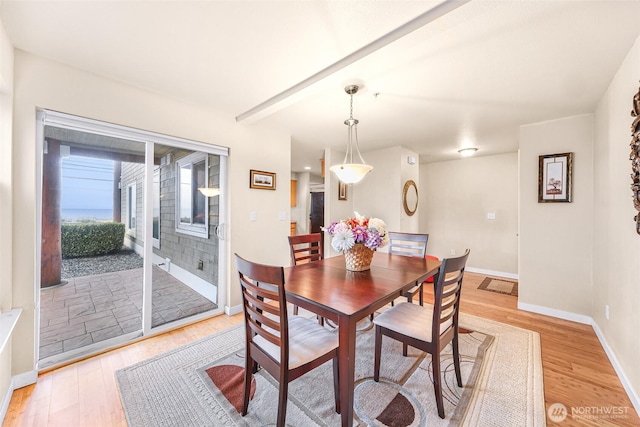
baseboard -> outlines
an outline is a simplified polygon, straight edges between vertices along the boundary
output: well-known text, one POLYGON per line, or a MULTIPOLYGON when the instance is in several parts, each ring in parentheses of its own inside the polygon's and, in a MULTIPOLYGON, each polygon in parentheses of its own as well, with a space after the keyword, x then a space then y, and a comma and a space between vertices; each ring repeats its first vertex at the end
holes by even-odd
POLYGON ((514 273, 509 273, 489 270, 470 267, 466 267, 464 271, 475 273, 487 275, 492 276, 502 277, 511 279, 518 280, 519 276, 518 274, 514 273))
POLYGON ((37 382, 38 373, 34 370, 17 375, 12 377, 10 381, 9 385, 5 393, 0 410, 0 421, 4 421, 7 413, 14 390, 33 384, 37 382))
POLYGON ((558 318, 592 326, 596 335, 617 375, 636 412, 640 414, 640 398, 638 394, 631 385, 628 379, 616 357, 614 352, 608 344, 604 335, 595 321, 592 317, 535 305, 518 302, 518 309, 558 318))
POLYGON ((13 390, 15 389, 13 379, 12 379, 9 384, 8 388, 5 392, 4 398, 2 402, 2 406, 0 408, 0 421, 4 422, 9 406, 11 398, 12 398, 13 390))
POLYGON ((239 305, 231 307, 226 305, 225 304, 224 312, 229 316, 231 316, 242 312, 242 305, 239 305))
POLYGON ((564 311, 536 305, 518 302, 518 309, 548 316, 562 319, 584 324, 592 325, 594 320, 589 316, 564 311))
POLYGON ((13 385, 13 390, 17 389, 33 384, 37 383, 38 373, 37 369, 20 374, 16 375, 12 377, 13 385))
POLYGON ((613 351, 610 347, 601 330, 595 320, 592 322, 592 326, 600 342, 604 349, 606 354, 623 386, 637 413, 640 414, 640 398, 637 393, 633 388, 627 378, 613 351))

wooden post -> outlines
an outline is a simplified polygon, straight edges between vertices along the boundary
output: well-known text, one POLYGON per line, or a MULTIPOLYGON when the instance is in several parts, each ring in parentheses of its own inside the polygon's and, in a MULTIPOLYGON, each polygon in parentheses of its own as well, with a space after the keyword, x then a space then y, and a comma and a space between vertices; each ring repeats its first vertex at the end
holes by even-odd
POLYGON ((43 288, 60 284, 61 280, 61 177, 60 142, 52 139, 47 139, 47 151, 43 157, 42 217, 41 276, 41 287, 43 288))

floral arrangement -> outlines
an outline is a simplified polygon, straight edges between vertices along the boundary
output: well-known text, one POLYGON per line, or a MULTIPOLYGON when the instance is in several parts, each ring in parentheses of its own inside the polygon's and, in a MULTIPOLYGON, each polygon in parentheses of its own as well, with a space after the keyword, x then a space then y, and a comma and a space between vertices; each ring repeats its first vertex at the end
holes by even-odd
POLYGON ((355 244, 361 243, 368 248, 372 250, 385 246, 388 242, 388 239, 385 222, 377 218, 366 218, 355 212, 355 217, 344 219, 338 222, 334 222, 323 230, 332 235, 331 245, 337 252, 344 252, 354 247, 355 244))

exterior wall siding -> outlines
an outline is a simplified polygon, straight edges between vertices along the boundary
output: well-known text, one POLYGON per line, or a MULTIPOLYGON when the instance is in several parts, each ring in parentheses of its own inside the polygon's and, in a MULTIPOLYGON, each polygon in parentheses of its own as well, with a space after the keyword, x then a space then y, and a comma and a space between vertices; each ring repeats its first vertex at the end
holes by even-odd
MULTIPOLYGON (((171 161, 164 165, 159 166, 160 172, 160 248, 153 247, 154 254, 164 259, 170 259, 171 263, 206 281, 218 285, 218 254, 219 244, 216 234, 217 227, 219 223, 219 197, 209 197, 209 221, 208 238, 203 238, 182 233, 176 229, 176 161, 192 153, 186 150, 174 149, 169 152, 171 161), (198 261, 202 259, 203 269, 197 269, 198 261)), ((131 182, 136 182, 136 193, 137 205, 136 209, 137 223, 135 233, 128 236, 132 243, 142 246, 144 242, 143 233, 144 165, 123 162, 121 179, 122 217, 126 222, 126 188, 131 182)), ((219 156, 209 155, 209 185, 213 187, 219 186, 220 178, 220 161, 219 156)))

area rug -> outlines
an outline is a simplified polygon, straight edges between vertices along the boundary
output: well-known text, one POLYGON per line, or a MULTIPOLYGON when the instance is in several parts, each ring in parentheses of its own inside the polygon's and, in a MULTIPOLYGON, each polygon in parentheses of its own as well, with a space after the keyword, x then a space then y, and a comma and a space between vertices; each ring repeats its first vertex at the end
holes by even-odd
POLYGON ((515 296, 518 297, 518 283, 514 281, 510 281, 496 278, 486 277, 481 283, 478 287, 478 289, 504 294, 515 296))
MULTIPOLYGON (((355 413, 354 426, 476 426, 481 425, 504 426, 545 426, 545 412, 539 335, 534 332, 462 314, 460 343, 463 388, 457 387, 449 347, 442 353, 443 391, 446 419, 440 419, 437 414, 429 356, 410 348, 408 357, 403 357, 400 343, 384 338, 380 383, 373 382, 373 328, 370 324, 360 329, 357 339, 356 362, 355 413)), ((244 355, 244 328, 238 326, 117 371, 116 377, 129 426, 261 426, 274 425, 277 411, 277 382, 261 369, 256 376, 248 413, 245 417, 240 416, 244 355)), ((286 424, 293 426, 340 426, 340 416, 334 412, 331 362, 290 383, 286 424)))

